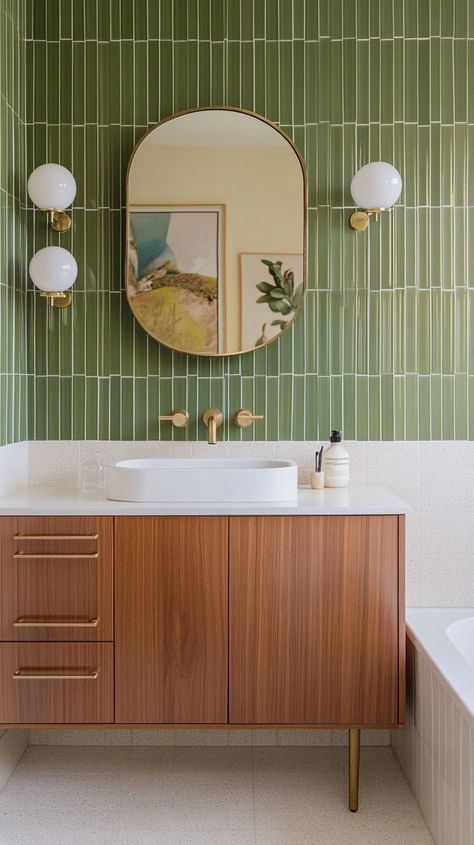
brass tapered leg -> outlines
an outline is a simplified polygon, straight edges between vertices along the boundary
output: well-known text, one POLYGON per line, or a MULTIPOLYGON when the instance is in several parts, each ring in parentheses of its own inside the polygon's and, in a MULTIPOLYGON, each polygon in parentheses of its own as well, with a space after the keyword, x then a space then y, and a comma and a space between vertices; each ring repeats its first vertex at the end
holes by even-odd
POLYGON ((356 812, 358 808, 359 778, 360 744, 360 729, 349 729, 349 808, 352 812, 356 812))

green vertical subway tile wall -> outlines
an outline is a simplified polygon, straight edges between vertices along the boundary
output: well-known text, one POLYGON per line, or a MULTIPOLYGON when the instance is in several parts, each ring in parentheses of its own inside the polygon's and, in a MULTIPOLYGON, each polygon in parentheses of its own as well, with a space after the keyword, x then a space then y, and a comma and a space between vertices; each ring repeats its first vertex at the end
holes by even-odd
POLYGON ((24 0, 0 0, 0 255, 0 446, 27 438, 27 402, 26 379, 28 358, 27 351, 27 299, 25 281, 26 248, 25 173, 25 130, 26 108, 25 52, 26 9, 24 0))
POLYGON ((204 439, 207 433, 199 418, 210 404, 223 408, 225 422, 218 434, 225 439, 323 439, 332 427, 342 427, 347 439, 468 439, 474 437, 474 19, 468 0, 451 3, 405 0, 130 0, 108 3, 91 0, 0 0, 0 141, 0 444, 24 438, 204 439), (293 328, 275 344, 243 356, 212 361, 177 354, 153 341, 133 319, 123 291, 125 171, 133 146, 150 126, 177 110, 214 104, 252 108, 284 127, 304 154, 308 172, 308 289, 304 309, 293 328), (401 172, 405 187, 395 209, 357 235, 346 224, 353 208, 349 185, 356 168, 378 158, 392 162, 401 172), (61 237, 47 229, 44 215, 27 205, 26 182, 29 171, 46 161, 58 161, 73 170, 78 186, 71 231, 61 237), (39 247, 59 243, 74 252, 80 267, 71 310, 50 313, 27 279, 27 261, 39 247), (183 405, 192 418, 184 433, 156 420, 157 416, 183 405), (242 433, 231 425, 233 412, 244 405, 266 418, 242 433))

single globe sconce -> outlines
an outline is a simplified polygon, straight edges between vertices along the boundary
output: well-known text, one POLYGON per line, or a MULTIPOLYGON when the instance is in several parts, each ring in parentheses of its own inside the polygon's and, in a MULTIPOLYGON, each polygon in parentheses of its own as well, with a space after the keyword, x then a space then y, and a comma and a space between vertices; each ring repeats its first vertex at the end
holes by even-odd
POLYGON ((68 250, 57 246, 49 246, 39 250, 32 258, 29 265, 29 273, 33 282, 40 291, 41 296, 48 297, 51 305, 62 308, 66 307, 71 303, 72 297, 70 290, 76 279, 78 270, 75 258, 68 250))
POLYGON ((71 218, 64 210, 72 204, 76 194, 76 182, 71 172, 66 168, 57 164, 49 163, 40 166, 31 173, 27 183, 28 193, 32 201, 39 209, 47 212, 50 226, 54 230, 58 232, 64 232, 69 230, 71 226, 71 218))
POLYGON ((379 212, 390 210, 399 198, 402 188, 402 181, 399 172, 389 163, 379 161, 368 163, 358 170, 352 180, 350 189, 355 204, 365 210, 353 212, 349 221, 351 227, 358 232, 367 229, 370 215, 377 216, 379 212))

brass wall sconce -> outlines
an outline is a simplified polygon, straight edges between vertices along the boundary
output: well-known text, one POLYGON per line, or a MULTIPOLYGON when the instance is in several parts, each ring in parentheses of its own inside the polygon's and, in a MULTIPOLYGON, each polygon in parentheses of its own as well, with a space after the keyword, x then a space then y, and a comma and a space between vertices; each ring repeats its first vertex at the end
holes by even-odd
MULTIPOLYGON (((50 227, 55 231, 60 233, 68 231, 71 227, 71 217, 63 210, 70 206, 76 196, 76 181, 68 169, 58 164, 49 163, 40 166, 33 171, 29 178, 27 187, 30 198, 39 209, 47 213, 50 227)), ((40 295, 48 298, 50 304, 60 308, 65 308, 71 303, 72 297, 70 290, 76 279, 78 270, 75 258, 68 250, 58 246, 48 246, 41 249, 32 257, 29 267, 29 274, 34 284, 41 291, 40 295)))
POLYGON ((368 163, 358 170, 352 180, 350 190, 355 204, 365 210, 353 212, 349 220, 350 226, 357 231, 363 231, 368 227, 369 217, 375 215, 376 220, 379 212, 389 211, 399 198, 402 188, 402 180, 398 171, 389 163, 379 161, 368 163))
POLYGON ((67 250, 57 246, 48 246, 38 251, 30 261, 29 270, 30 277, 36 286, 41 291, 40 295, 48 298, 51 305, 61 308, 68 306, 73 298, 69 289, 75 282, 77 275, 77 264, 73 255, 67 250))
POLYGON ((27 187, 30 198, 37 207, 47 213, 50 227, 57 232, 64 232, 69 230, 71 226, 71 218, 64 210, 72 204, 76 194, 76 182, 71 172, 66 168, 57 164, 49 163, 40 166, 33 171, 29 178, 27 187))

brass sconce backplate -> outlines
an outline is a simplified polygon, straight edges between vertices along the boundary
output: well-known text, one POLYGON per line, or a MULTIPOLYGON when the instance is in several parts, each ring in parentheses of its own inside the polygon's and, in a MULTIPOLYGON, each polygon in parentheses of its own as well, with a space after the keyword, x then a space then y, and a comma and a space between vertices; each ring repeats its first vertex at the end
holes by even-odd
POLYGON ((72 223, 70 216, 66 212, 53 209, 47 209, 48 216, 49 222, 50 227, 55 231, 60 232, 64 232, 68 231, 71 227, 72 223))
POLYGON ((349 220, 349 223, 352 228, 357 231, 362 231, 367 229, 369 220, 369 214, 364 211, 357 211, 352 214, 349 220))

